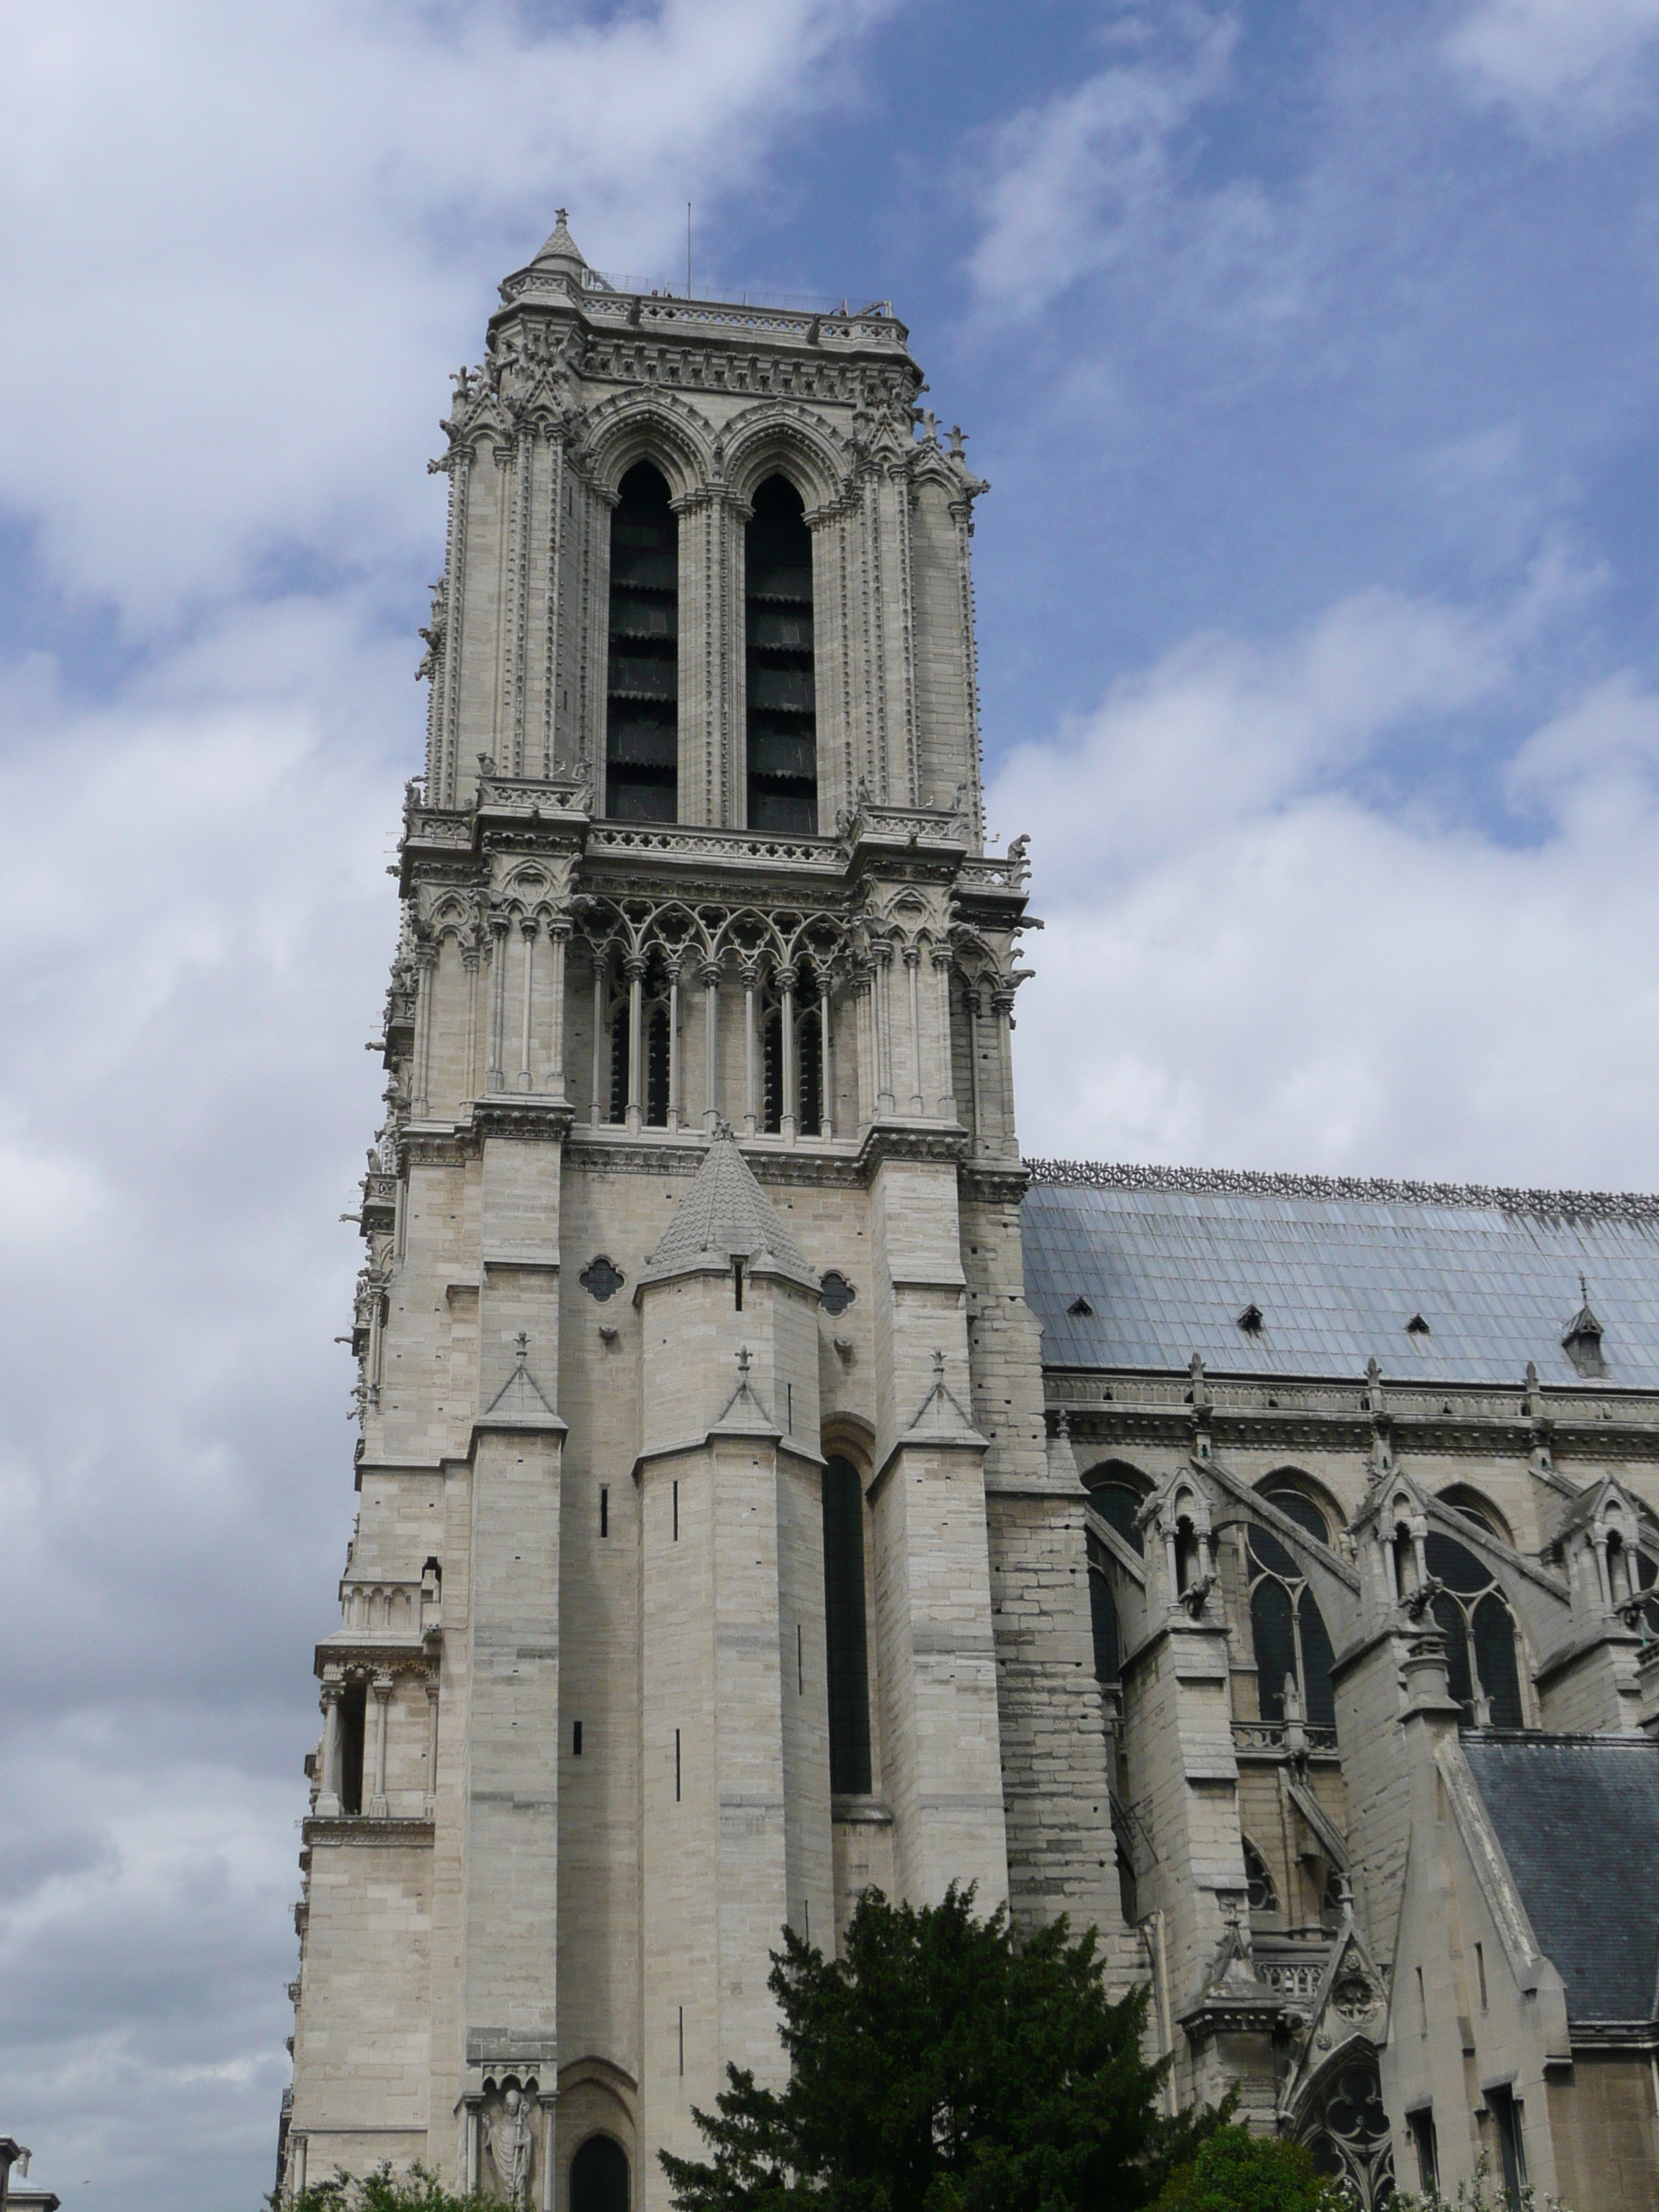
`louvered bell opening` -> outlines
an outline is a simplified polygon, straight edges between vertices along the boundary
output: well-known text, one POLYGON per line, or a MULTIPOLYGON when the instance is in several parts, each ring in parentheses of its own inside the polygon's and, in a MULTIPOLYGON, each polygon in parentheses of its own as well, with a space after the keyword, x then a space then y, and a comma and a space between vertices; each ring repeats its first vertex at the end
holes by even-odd
POLYGON ((746 535, 747 735, 747 817, 750 828, 782 836, 817 834, 817 768, 811 537, 804 520, 801 497, 781 477, 773 477, 759 488, 746 535))
POLYGON ((664 478, 649 463, 641 463, 624 477, 611 525, 605 811, 612 819, 672 822, 678 818, 678 526, 664 478))

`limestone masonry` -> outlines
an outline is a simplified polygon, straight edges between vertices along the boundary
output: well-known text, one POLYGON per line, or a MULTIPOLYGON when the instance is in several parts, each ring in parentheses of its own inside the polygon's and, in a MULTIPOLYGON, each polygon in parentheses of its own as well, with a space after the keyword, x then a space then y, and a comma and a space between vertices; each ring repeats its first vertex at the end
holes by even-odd
POLYGON ((1021 1163, 1009 1050, 1026 901, 1024 844, 984 852, 969 542, 981 482, 919 403, 922 378, 888 304, 814 313, 629 292, 588 269, 561 219, 543 252, 503 284, 483 368, 457 375, 448 433, 449 544, 428 629, 428 756, 404 807, 401 933, 384 1019, 387 1115, 362 1186, 357 1519, 320 1676, 280 2186, 414 2160, 545 2212, 666 2208, 658 2149, 691 2153, 729 2062, 781 2075, 766 1960, 783 1923, 829 1947, 866 1884, 921 1902, 963 1881, 1029 1928, 1063 1912, 1102 1929, 1115 1987, 1151 1982, 1153 2035, 1182 2101, 1237 2087, 1252 2122, 1301 2136, 1372 2206, 1401 2179, 1465 2178, 1480 2152, 1589 2212, 1649 2207, 1656 2195, 1659 1784, 1659 1204, 1021 1163))

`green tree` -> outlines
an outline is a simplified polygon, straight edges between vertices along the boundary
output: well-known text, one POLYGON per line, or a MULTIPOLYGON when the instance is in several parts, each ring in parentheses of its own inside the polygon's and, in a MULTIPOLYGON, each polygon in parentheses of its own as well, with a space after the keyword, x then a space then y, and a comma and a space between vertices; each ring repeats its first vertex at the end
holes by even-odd
MULTIPOLYGON (((509 2212, 509 2208, 494 2197, 458 2195, 444 2189, 435 2175, 418 2162, 404 2173, 395 2174, 388 2161, 366 2177, 353 2179, 342 2172, 327 2180, 309 2185, 282 2207, 282 2212, 509 2212)), ((273 2212, 277 2212, 279 2199, 274 2195, 265 2200, 273 2212)))
POLYGON ((1176 2168, 1158 2198, 1157 2212, 1349 2212, 1350 2200, 1318 2175, 1305 2148, 1280 2139, 1255 2136, 1243 2125, 1230 2124, 1218 2129, 1200 2148, 1195 2159, 1176 2168))
POLYGON ((1093 1929, 1073 1941, 1064 1920, 1017 1944, 1002 1909, 983 1921, 972 1913, 973 1892, 952 1887, 939 1907, 893 1906, 877 1891, 866 1891, 848 1926, 843 1957, 830 1961, 787 1929, 769 1977, 792 2074, 781 2092, 758 2086, 751 2072, 730 2067, 715 2115, 693 2112, 711 2155, 704 2161, 659 2154, 679 2212, 1133 2212, 1151 2203, 1174 2165, 1189 2160, 1221 2115, 1161 2118, 1155 2107, 1165 2064, 1147 2064, 1140 2051, 1147 1992, 1109 2000, 1093 1929))

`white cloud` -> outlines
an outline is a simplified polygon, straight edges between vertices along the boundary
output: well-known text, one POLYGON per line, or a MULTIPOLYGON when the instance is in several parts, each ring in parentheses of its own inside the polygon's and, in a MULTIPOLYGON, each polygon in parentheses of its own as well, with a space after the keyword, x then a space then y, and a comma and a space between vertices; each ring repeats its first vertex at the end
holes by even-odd
POLYGON ((0 520, 33 526, 49 586, 113 607, 122 647, 103 681, 37 651, 0 672, 0 1515, 6 1575, 0 1614, 0 2082, 41 2178, 89 2211, 219 2212, 268 2188, 285 2062, 301 1755, 316 1726, 307 1672, 350 1526, 350 1362, 337 1346, 361 1251, 337 1217, 352 1197, 385 1079, 370 1055, 397 918, 386 874, 402 781, 422 757, 414 583, 441 539, 441 491, 424 474, 454 361, 477 354, 496 278, 534 252, 561 202, 596 264, 672 269, 688 196, 703 209, 757 177, 782 131, 841 90, 836 71, 887 0, 682 0, 582 15, 479 0, 298 0, 275 10, 202 0, 66 0, 0 17, 0 275, 15 337, 0 359, 0 520))
POLYGON ((1651 1183, 1651 1097, 1659 1076, 1659 997, 1643 952, 1659 930, 1659 887, 1650 860, 1659 830, 1659 702, 1629 676, 1599 685, 1517 748, 1509 772, 1514 841, 1365 802, 1350 771, 1401 731, 1435 733, 1467 705, 1500 699, 1510 676, 1512 625, 1487 629, 1451 610, 1371 597, 1333 608, 1308 635, 1270 653, 1212 639, 1171 656, 1053 747, 1030 747, 1009 761, 991 795, 997 821, 1033 833, 1036 906, 1048 927, 1030 948, 1036 976, 1022 994, 1018 1047, 1026 1152, 1543 1183, 1651 1183))
POLYGON ((1582 112, 1606 117, 1626 112, 1650 89, 1650 77, 1641 67, 1659 33, 1659 0, 1479 0, 1445 39, 1446 55, 1484 93, 1528 110, 1558 109, 1569 102, 1582 112))
POLYGON ((363 563, 434 535, 436 510, 422 474, 460 329, 479 331, 497 277, 535 252, 561 201, 597 264, 673 268, 688 198, 704 204, 750 180, 780 131, 823 92, 823 74, 887 0, 668 0, 594 26, 561 10, 551 29, 488 0, 439 12, 409 1, 290 0, 282 8, 227 6, 220 0, 62 0, 49 9, 9 11, 0 41, 0 274, 13 329, 33 334, 0 356, 0 412, 13 429, 0 453, 0 499, 38 520, 55 576, 149 620, 246 581, 250 564, 304 548, 332 563, 363 563))
POLYGON ((1255 179, 1242 176, 1206 187, 1194 184, 1194 155, 1203 134, 1203 111, 1228 92, 1240 27, 1237 18, 1182 5, 1150 26, 1133 13, 1116 24, 1117 56, 1104 68, 1015 113, 973 141, 965 189, 980 225, 968 266, 981 310, 1015 321, 1036 314, 1082 279, 1120 269, 1145 289, 1145 313, 1161 316, 1176 305, 1212 320, 1276 328, 1304 305, 1305 242, 1255 179))

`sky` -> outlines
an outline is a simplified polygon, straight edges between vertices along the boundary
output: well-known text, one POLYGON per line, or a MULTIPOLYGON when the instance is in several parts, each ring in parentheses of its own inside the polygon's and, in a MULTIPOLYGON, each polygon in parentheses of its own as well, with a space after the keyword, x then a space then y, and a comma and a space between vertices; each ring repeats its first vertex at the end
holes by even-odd
POLYGON ((402 0, 0 0, 0 2120, 74 2212, 251 2212, 270 2184, 289 2014, 302 1758, 318 1728, 310 1669, 350 1527, 349 1206, 384 1079, 373 1056, 396 912, 386 868, 424 724, 415 633, 441 558, 442 481, 427 475, 453 366, 477 358, 497 281, 538 246, 559 204, 595 265, 681 284, 688 199, 696 287, 890 297, 989 493, 974 540, 991 823, 1031 837, 1036 913, 1016 1040, 1027 1153, 1585 1187, 1651 1188, 1659 1040, 1659 0, 646 0, 629 7, 402 0))

